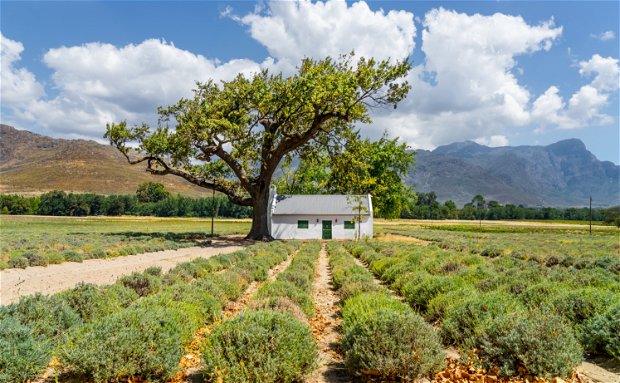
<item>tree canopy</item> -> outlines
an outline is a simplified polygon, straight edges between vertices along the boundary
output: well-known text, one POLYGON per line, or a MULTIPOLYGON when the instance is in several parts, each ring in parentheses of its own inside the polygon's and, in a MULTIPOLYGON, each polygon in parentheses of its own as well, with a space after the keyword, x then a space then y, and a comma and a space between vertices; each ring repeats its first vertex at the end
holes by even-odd
POLYGON ((194 184, 224 193, 233 203, 253 207, 253 223, 248 239, 270 239, 267 223, 267 207, 269 188, 274 172, 284 157, 289 158, 309 146, 319 147, 336 143, 340 138, 350 136, 356 123, 371 123, 369 108, 398 104, 407 94, 411 87, 404 79, 411 67, 406 60, 395 62, 361 58, 357 61, 352 53, 337 59, 327 58, 320 60, 304 59, 296 74, 288 77, 263 71, 250 78, 240 74, 231 81, 198 83, 193 97, 181 99, 176 105, 158 108, 159 124, 153 128, 145 124, 129 127, 126 122, 108 124, 105 137, 124 154, 131 164, 146 163, 146 170, 154 174, 179 176, 194 184), (137 142, 137 150, 131 150, 130 142, 137 142))
POLYGON ((139 202, 147 203, 150 202, 158 202, 167 198, 171 195, 165 188, 163 184, 156 182, 149 181, 143 183, 139 185, 136 191, 136 196, 139 202))
POLYGON ((380 140, 374 142, 368 139, 361 140, 358 133, 352 132, 347 141, 338 145, 325 145, 317 147, 308 146, 302 153, 297 164, 285 164, 283 176, 276 181, 278 192, 285 194, 317 194, 330 193, 353 194, 373 194, 373 207, 377 216, 388 218, 397 218, 413 196, 412 190, 403 183, 402 178, 413 163, 413 154, 405 143, 400 144, 397 139, 389 139, 385 133, 380 140))

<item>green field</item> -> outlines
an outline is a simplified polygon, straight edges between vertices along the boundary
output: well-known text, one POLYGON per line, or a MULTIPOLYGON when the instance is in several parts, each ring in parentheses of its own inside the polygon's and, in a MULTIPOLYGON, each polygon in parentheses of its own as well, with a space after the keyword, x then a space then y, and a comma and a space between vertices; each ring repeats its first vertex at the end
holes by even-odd
MULTIPOLYGON (((375 227, 376 239, 365 241, 329 241, 325 246, 339 302, 331 305, 343 322, 333 330, 341 333, 339 349, 349 374, 357 380, 406 381, 427 377, 439 382, 459 365, 444 362, 444 348, 457 349, 467 366, 492 376, 546 377, 569 377, 584 359, 595 356, 620 363, 620 263, 618 230, 599 226, 591 236, 586 226, 551 224, 397 221, 379 221, 375 227)), ((207 381, 254 382, 298 382, 315 370, 318 346, 315 337, 325 327, 310 325, 321 297, 314 298, 319 242, 276 241, 256 244, 238 252, 180 264, 165 274, 155 267, 120 278, 108 287, 83 284, 49 297, 34 295, 0 308, 0 382, 24 382, 40 375, 53 356, 60 364, 54 371, 62 382, 72 377, 97 382, 125 381, 135 377, 148 381, 170 381, 185 368, 188 352, 207 381), (238 310, 227 315, 227 310, 254 282, 258 288, 238 310), (291 263, 268 281, 269 271, 289 259, 291 263)), ((25 252, 86 255, 91 246, 118 256, 126 248, 147 250, 148 246, 191 246, 208 237, 210 220, 186 219, 2 217, 4 251, 11 251, 14 257, 26 257, 25 252)), ((216 234, 246 233, 249 221, 218 220, 216 234)))
MULTIPOLYGON (((122 217, 59 217, 13 216, 1 215, 0 220, 0 269, 11 267, 42 266, 69 261, 80 261, 86 259, 105 258, 193 246, 206 239, 211 233, 211 219, 185 218, 122 217)), ((250 221, 217 219, 214 225, 215 235, 247 234, 250 227, 250 221)))

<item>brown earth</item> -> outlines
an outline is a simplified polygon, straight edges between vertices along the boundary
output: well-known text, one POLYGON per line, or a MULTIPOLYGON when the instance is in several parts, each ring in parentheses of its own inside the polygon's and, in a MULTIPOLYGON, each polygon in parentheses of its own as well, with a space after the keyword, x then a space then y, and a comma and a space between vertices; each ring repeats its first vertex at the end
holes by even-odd
POLYGON ((352 381, 344 366, 342 353, 339 348, 341 323, 340 312, 338 305, 339 298, 332 283, 332 277, 324 244, 323 244, 315 273, 314 290, 315 314, 310 321, 313 333, 319 347, 318 369, 307 379, 305 383, 339 383, 352 381))

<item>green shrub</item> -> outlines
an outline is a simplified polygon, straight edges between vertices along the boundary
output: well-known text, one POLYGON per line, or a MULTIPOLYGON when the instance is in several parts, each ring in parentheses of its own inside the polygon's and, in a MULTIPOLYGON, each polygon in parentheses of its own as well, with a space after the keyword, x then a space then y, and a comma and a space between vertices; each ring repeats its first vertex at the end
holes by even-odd
POLYGON ((20 268, 24 269, 29 266, 29 261, 27 258, 20 256, 14 256, 8 260, 8 266, 11 268, 20 268))
POLYGON ((427 312, 424 315, 426 319, 432 322, 443 320, 448 309, 452 306, 457 305, 461 305, 465 299, 477 293, 472 286, 466 286, 458 289, 436 295, 428 304, 427 312))
POLYGON ((489 318, 493 318, 500 317, 508 313, 522 310, 522 305, 509 294, 504 292, 499 291, 487 293, 476 293, 470 290, 465 290, 464 293, 469 293, 469 296, 463 296, 460 301, 454 302, 445 309, 445 314, 441 326, 441 335, 445 342, 461 345, 468 339, 474 336, 477 327, 483 322, 489 318))
POLYGON ((363 274, 353 274, 347 277, 346 281, 342 285, 338 290, 338 294, 343 301, 362 293, 369 292, 377 292, 381 291, 381 287, 374 283, 374 278, 368 273, 363 274))
POLYGON ((303 272, 308 270, 298 270, 292 271, 288 269, 278 275, 277 279, 283 281, 289 282, 295 285, 299 288, 306 291, 312 288, 313 280, 313 273, 311 269, 309 272, 303 272))
POLYGON ((160 277, 162 275, 162 271, 161 267, 155 266, 151 266, 144 270, 143 274, 156 277, 160 277))
POLYGON ((312 300, 305 291, 302 290, 291 282, 283 281, 273 281, 275 282, 267 283, 260 287, 256 295, 256 299, 276 299, 279 297, 285 297, 290 299, 300 307, 307 316, 311 316, 314 310, 314 306, 312 300))
POLYGON ((303 377, 313 370, 317 358, 316 345, 310 329, 289 314, 270 311, 257 311, 255 312, 245 312, 216 326, 203 344, 202 355, 202 363, 205 373, 213 378, 220 375, 225 382, 235 383, 240 382, 281 383, 301 381, 303 377))
POLYGON ((366 371, 373 371, 373 375, 381 379, 394 379, 411 380, 426 376, 431 376, 442 368, 444 356, 442 347, 437 336, 430 325, 425 322, 419 315, 409 312, 396 312, 390 309, 381 309, 374 311, 374 315, 364 315, 359 319, 353 320, 347 316, 342 343, 342 347, 345 353, 345 363, 348 369, 355 373, 366 371))
POLYGON ((127 307, 139 297, 134 290, 119 284, 115 284, 102 287, 98 287, 92 284, 88 284, 80 283, 74 288, 59 294, 58 297, 68 303, 71 308, 80 315, 83 321, 89 321, 118 312, 127 307))
POLYGON ((608 309, 605 313, 597 315, 585 323, 582 336, 584 347, 587 352, 606 353, 620 361, 620 303, 617 303, 608 309))
POLYGON ((49 264, 59 264, 64 262, 65 260, 64 256, 60 253, 55 251, 53 251, 47 254, 48 265, 49 264))
POLYGON ((620 302, 620 297, 616 294, 607 291, 594 288, 579 288, 581 289, 564 290, 552 298, 552 307, 572 323, 576 334, 582 344, 585 345, 592 343, 587 338, 589 333, 582 331, 586 322, 595 317, 603 314, 615 303, 620 302))
POLYGON ((428 274, 421 279, 416 278, 402 286, 401 293, 410 305, 421 312, 425 312, 429 303, 436 295, 457 289, 464 285, 462 279, 449 276, 442 276, 428 275, 428 274))
POLYGON ((485 367, 499 367, 502 375, 516 375, 519 371, 519 367, 523 367, 529 374, 550 378, 558 376, 565 377, 569 376, 574 368, 582 361, 582 350, 570 327, 561 317, 549 312, 541 311, 520 312, 516 311, 489 319, 482 323, 476 331, 476 335, 468 340, 469 348, 477 348, 480 360, 485 367))
POLYGON ((368 292, 356 296, 345 301, 342 309, 343 327, 350 327, 358 321, 364 321, 369 317, 375 316, 377 312, 386 310, 401 313, 406 313, 410 311, 407 305, 400 302, 384 292, 368 292))
POLYGON ((106 256, 106 251, 100 248, 96 248, 88 253, 88 256, 84 258, 98 259, 105 258, 106 256))
POLYGON ((487 247, 489 248, 485 248, 480 252, 480 256, 493 258, 498 257, 502 255, 502 251, 500 248, 496 247, 487 247))
POLYGON ((7 383, 22 382, 37 377, 49 363, 51 355, 49 342, 46 341, 32 335, 30 328, 21 324, 13 318, 8 318, 0 319, 0 383, 7 383))
POLYGON ((271 310, 291 314, 291 315, 305 324, 309 324, 308 319, 302 309, 297 304, 287 297, 271 297, 273 298, 256 299, 251 301, 247 309, 255 311, 262 310, 271 310))
POLYGON ((536 308, 543 306, 543 305, 548 306, 552 305, 552 301, 564 290, 568 288, 566 287, 554 282, 544 282, 530 286, 518 298, 529 307, 536 308))
POLYGON ((187 303, 193 305, 199 312, 203 322, 211 322, 220 318, 222 309, 222 304, 215 298, 209 294, 197 288, 197 286, 193 284, 178 284, 167 288, 161 292, 147 298, 151 303, 162 302, 163 307, 166 305, 166 301, 181 302, 187 303))
POLYGON ((69 368, 72 373, 99 382, 118 381, 137 375, 151 381, 164 381, 172 378, 179 368, 179 361, 184 352, 183 344, 191 338, 192 333, 201 325, 200 314, 188 304, 168 302, 168 307, 160 307, 148 301, 144 301, 123 311, 73 329, 58 350, 58 355, 62 363, 69 368))
POLYGON ((28 251, 21 255, 25 258, 27 258, 30 266, 47 266, 48 262, 47 263, 47 258, 38 254, 28 251))
POLYGON ((23 297, 16 303, 1 308, 2 316, 11 316, 23 324, 29 327, 35 336, 43 336, 47 338, 53 338, 59 336, 67 329, 82 322, 79 315, 65 302, 57 297, 49 297, 39 294, 23 297))
POLYGON ((131 275, 123 276, 118 279, 118 283, 123 285, 134 290, 140 297, 145 296, 158 291, 161 287, 162 283, 162 279, 158 277, 152 275, 146 272, 142 273, 137 272, 133 272, 131 275))
POLYGON ((77 262, 81 263, 83 261, 83 257, 77 252, 74 250, 62 250, 61 253, 64 258, 65 261, 73 262, 77 262))

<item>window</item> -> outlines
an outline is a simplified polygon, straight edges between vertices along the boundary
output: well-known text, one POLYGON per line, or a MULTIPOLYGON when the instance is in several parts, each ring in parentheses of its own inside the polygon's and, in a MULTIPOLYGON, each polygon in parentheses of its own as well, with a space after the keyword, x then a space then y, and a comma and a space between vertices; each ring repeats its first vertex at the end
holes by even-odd
POLYGON ((306 220, 298 220, 298 228, 301 229, 308 229, 309 226, 308 222, 310 221, 306 220))
POLYGON ((344 228, 347 229, 355 229, 355 225, 354 221, 344 221, 344 228))

